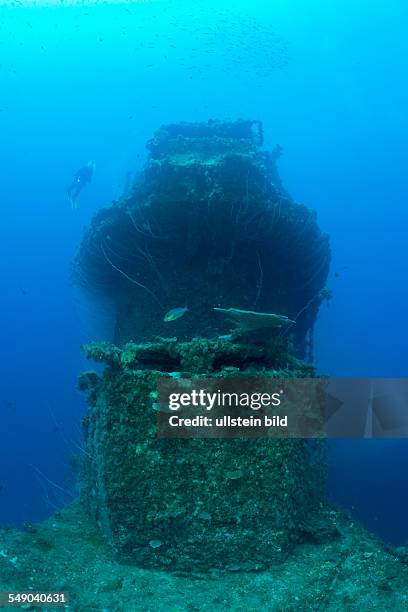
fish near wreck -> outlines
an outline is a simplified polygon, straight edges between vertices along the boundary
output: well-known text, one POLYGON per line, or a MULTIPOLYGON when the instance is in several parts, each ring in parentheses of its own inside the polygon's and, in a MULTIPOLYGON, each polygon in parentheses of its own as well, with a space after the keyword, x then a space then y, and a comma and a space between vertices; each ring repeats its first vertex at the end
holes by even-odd
POLYGON ((171 322, 176 320, 180 318, 188 311, 188 307, 178 307, 172 309, 166 313, 163 319, 164 322, 171 322))

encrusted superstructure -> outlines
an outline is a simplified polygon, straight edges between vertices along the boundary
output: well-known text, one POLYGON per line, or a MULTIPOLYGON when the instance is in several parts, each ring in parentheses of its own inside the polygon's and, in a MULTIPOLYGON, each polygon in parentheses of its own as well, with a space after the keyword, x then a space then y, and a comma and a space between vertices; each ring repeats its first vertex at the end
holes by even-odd
POLYGON ((119 345, 129 341, 147 341, 159 336, 175 335, 185 339, 197 336, 211 337, 229 330, 230 324, 214 311, 214 307, 242 309, 284 315, 297 321, 290 333, 299 356, 306 355, 319 305, 328 295, 324 287, 330 263, 329 237, 318 228, 315 212, 293 201, 281 185, 276 165, 276 154, 262 150, 262 126, 258 121, 164 125, 148 144, 150 153, 142 176, 131 194, 98 213, 84 236, 74 263, 76 281, 87 288, 112 296, 117 306, 115 340, 119 345), (169 309, 184 306, 190 310, 172 327, 162 319, 169 309))
POLYGON ((276 154, 263 151, 261 123, 254 121, 169 125, 161 128, 148 145, 150 152, 143 175, 130 195, 97 213, 80 246, 74 264, 77 281, 85 287, 111 296, 116 304, 115 344, 90 344, 84 349, 88 358, 106 365, 103 374, 87 373, 80 378, 80 388, 87 391, 89 411, 85 419, 86 444, 82 477, 82 501, 119 558, 140 565, 186 571, 217 568, 260 569, 283 559, 298 541, 325 531, 321 517, 325 468, 323 444, 299 439, 184 439, 158 439, 155 399, 159 379, 169 377, 313 377, 313 367, 299 360, 307 352, 320 302, 328 296, 324 286, 330 262, 329 238, 319 230, 314 212, 292 200, 281 185, 276 166, 276 154))

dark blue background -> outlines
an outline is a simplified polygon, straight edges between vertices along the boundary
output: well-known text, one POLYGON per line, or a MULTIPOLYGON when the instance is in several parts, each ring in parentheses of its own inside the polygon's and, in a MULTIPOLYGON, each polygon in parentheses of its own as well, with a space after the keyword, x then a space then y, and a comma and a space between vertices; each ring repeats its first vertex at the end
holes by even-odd
MULTIPOLYGON (((69 266, 84 227, 94 211, 120 195, 127 171, 141 168, 145 143, 159 125, 170 121, 245 117, 262 119, 268 148, 280 142, 285 152, 279 167, 287 189, 298 200, 318 211, 320 225, 332 235, 333 270, 328 286, 334 291, 330 308, 323 307, 316 333, 316 355, 319 372, 345 376, 402 376, 406 374, 407 304, 407 117, 408 87, 405 63, 408 44, 406 36, 407 10, 404 0, 359 1, 238 1, 210 0, 206 2, 148 2, 118 5, 68 6, 58 3, 0 6, 0 171, 1 353, 0 364, 0 400, 12 400, 13 406, 0 401, 0 523, 19 523, 41 519, 66 500, 75 483, 67 458, 81 446, 79 425, 85 402, 75 388, 76 376, 85 366, 78 347, 83 341, 110 337, 111 307, 87 300, 70 284, 69 266), (64 191, 78 167, 92 158, 97 164, 95 180, 83 195, 78 212, 70 210, 64 191)), ((331 443, 330 491, 334 498, 386 539, 401 544, 408 540, 406 520, 408 441, 343 441, 331 443)))

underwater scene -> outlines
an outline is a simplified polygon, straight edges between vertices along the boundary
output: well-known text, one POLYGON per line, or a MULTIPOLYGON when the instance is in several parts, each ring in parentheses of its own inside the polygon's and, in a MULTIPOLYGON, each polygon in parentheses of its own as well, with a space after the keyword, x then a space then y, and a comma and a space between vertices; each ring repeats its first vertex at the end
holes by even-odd
POLYGON ((408 611, 408 434, 407 319, 408 6, 404 0, 193 0, 0 0, 0 258, 2 266, 0 393, 0 609, 85 612, 328 611, 408 611))

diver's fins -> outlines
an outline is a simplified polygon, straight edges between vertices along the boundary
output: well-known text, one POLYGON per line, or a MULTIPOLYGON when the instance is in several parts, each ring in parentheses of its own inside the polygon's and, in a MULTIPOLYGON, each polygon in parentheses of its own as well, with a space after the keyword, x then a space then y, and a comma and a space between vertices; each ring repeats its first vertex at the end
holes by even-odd
POLYGON ((70 206, 71 204, 71 209, 77 209, 77 202, 73 197, 69 196, 70 206))

